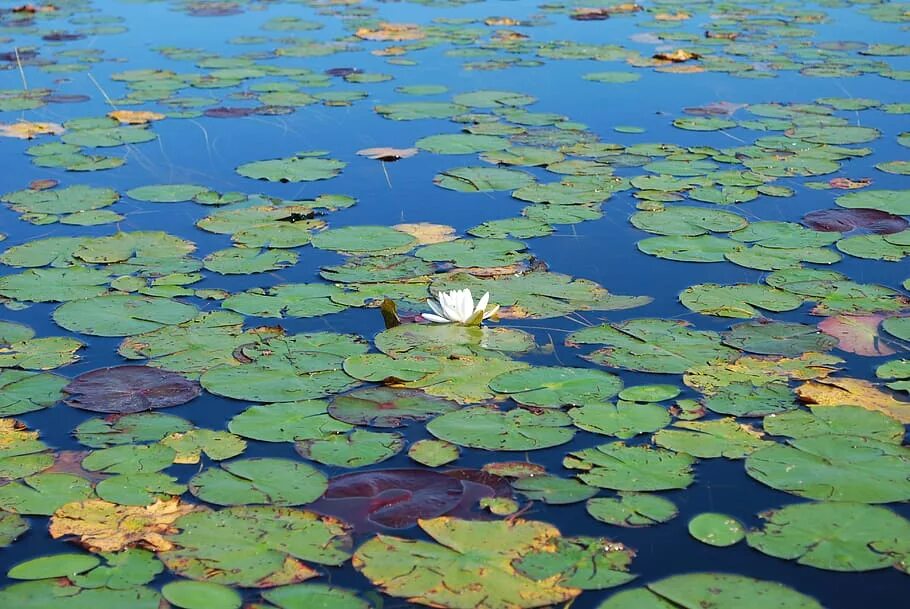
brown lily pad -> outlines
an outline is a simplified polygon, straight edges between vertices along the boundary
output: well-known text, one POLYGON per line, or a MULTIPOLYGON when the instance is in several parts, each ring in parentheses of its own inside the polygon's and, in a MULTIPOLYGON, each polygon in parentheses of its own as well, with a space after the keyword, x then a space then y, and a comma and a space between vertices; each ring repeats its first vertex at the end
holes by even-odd
POLYGON ((146 366, 126 365, 94 370, 83 374, 72 380, 63 390, 70 396, 64 402, 76 408, 98 412, 125 414, 181 405, 197 397, 201 392, 201 387, 196 383, 176 373, 146 366))
POLYGON ((836 208, 832 209, 816 210, 805 215, 802 221, 805 225, 817 231, 830 232, 847 232, 858 229, 863 229, 878 234, 891 234, 900 232, 907 228, 910 224, 905 218, 881 210, 858 208, 854 209, 836 208))

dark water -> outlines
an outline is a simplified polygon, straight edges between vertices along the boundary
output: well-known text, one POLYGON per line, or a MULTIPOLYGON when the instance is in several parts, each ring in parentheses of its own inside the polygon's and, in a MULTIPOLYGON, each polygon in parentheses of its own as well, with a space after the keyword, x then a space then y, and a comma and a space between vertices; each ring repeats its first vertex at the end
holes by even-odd
MULTIPOLYGON (((76 174, 33 166, 24 149, 53 136, 31 141, 2 138, 1 192, 17 191, 39 177, 124 190, 147 184, 193 182, 224 192, 238 190, 301 200, 332 192, 357 197, 357 206, 330 214, 330 226, 431 222, 453 226, 459 233, 483 221, 514 217, 527 205, 503 192, 465 194, 435 187, 432 176, 451 167, 483 164, 473 155, 436 155, 424 152, 410 159, 384 165, 355 155, 359 149, 375 146, 409 147, 422 136, 458 132, 460 125, 447 120, 389 121, 376 114, 373 106, 402 101, 447 101, 451 95, 485 88, 521 92, 538 98, 531 111, 564 114, 603 140, 627 146, 642 143, 724 147, 745 145, 767 133, 737 129, 721 132, 682 131, 671 124, 683 108, 721 101, 740 103, 809 103, 820 97, 871 97, 886 103, 910 101, 907 82, 875 75, 814 79, 795 70, 775 72, 775 78, 747 79, 716 72, 669 74, 612 62, 543 59, 542 66, 468 71, 446 41, 406 56, 420 62, 414 66, 392 65, 368 52, 376 43, 362 43, 362 50, 321 57, 267 59, 267 65, 305 67, 317 73, 341 66, 394 75, 394 81, 357 85, 334 79, 327 91, 363 90, 370 96, 347 107, 307 106, 282 116, 168 118, 153 125, 157 141, 109 150, 128 159, 121 169, 76 174), (285 184, 252 181, 234 173, 239 164, 323 148, 349 165, 332 181, 285 184), (642 79, 630 84, 604 84, 582 80, 581 74, 603 70, 635 71, 642 79), (449 93, 423 98, 396 94, 395 87, 430 83, 447 85, 449 93), (640 135, 614 132, 622 124, 645 128, 640 135)), ((661 493, 678 506, 680 513, 669 525, 625 530, 596 522, 585 513, 583 502, 560 507, 535 503, 524 517, 555 523, 565 535, 605 535, 636 549, 634 587, 674 574, 702 571, 727 572, 781 582, 816 599, 830 609, 902 606, 908 593, 907 576, 891 568, 868 573, 835 573, 765 556, 742 543, 728 548, 713 548, 690 538, 684 523, 703 511, 721 512, 736 517, 747 527, 759 526, 758 512, 804 500, 762 485, 744 474, 742 461, 703 459, 696 465, 697 482, 687 489, 661 493)), ((321 15, 305 3, 266 2, 241 6, 240 15, 195 18, 179 12, 180 3, 96 2, 83 5, 94 14, 121 17, 128 31, 57 44, 11 26, 0 31, 1 49, 39 46, 44 57, 64 49, 99 49, 105 60, 83 71, 55 75, 27 66, 28 87, 52 87, 57 93, 88 95, 90 100, 76 104, 53 104, 25 112, 0 112, 0 123, 19 119, 62 123, 72 118, 103 115, 127 90, 109 76, 126 69, 153 68, 200 72, 191 61, 172 61, 154 49, 176 45, 224 56, 269 51, 277 44, 232 45, 226 41, 244 35, 294 35, 328 41, 352 33, 343 18, 321 15), (314 32, 262 32, 262 23, 279 16, 297 16, 325 24, 314 32)), ((602 219, 561 226, 550 237, 527 239, 531 251, 554 271, 596 281, 614 293, 653 296, 652 304, 629 311, 580 313, 590 323, 648 317, 686 320, 703 330, 725 330, 733 320, 695 314, 679 304, 676 294, 695 283, 758 283, 767 273, 726 263, 703 264, 668 261, 638 253, 634 243, 647 236, 627 222, 637 202, 630 191, 617 193, 603 205, 602 219)), ((907 189, 907 177, 876 171, 874 164, 908 157, 893 136, 910 128, 907 115, 871 110, 836 113, 883 132, 869 156, 844 161, 838 174, 778 180, 797 191, 792 198, 763 197, 735 208, 749 220, 799 220, 806 212, 830 207, 844 191, 807 189, 802 183, 840 176, 874 177, 874 189, 907 189)), ((8 247, 46 236, 111 234, 116 230, 161 230, 195 241, 199 258, 230 245, 229 236, 201 232, 193 225, 215 208, 187 203, 160 205, 122 199, 114 208, 126 218, 114 227, 31 226, 6 206, 0 206, 0 226, 8 247)), ((546 26, 518 29, 537 42, 556 40, 623 45, 649 56, 656 45, 631 41, 629 35, 662 30, 643 27, 644 14, 585 23, 553 11, 546 26)), ((826 13, 829 22, 810 26, 813 42, 853 40, 907 45, 909 24, 875 22, 860 11, 864 4, 832 3, 827 6, 790 3, 784 6, 826 13)), ((535 2, 521 1, 429 6, 406 3, 367 3, 383 21, 425 24, 439 18, 482 19, 499 14, 519 18, 541 13, 535 2)), ((319 268, 343 260, 340 254, 304 246, 294 267, 264 274, 222 276, 209 272, 193 288, 216 288, 236 292, 251 288, 319 280, 319 268)), ((502 321, 533 333, 540 344, 554 343, 553 353, 534 353, 522 359, 538 365, 588 366, 577 350, 563 345, 564 334, 581 326, 571 318, 502 321)), ((70 432, 91 414, 60 405, 17 417, 55 449, 79 449, 70 432)), ((481 450, 463 449, 457 467, 479 467, 492 460, 529 459, 562 476, 572 474, 559 465, 566 452, 604 443, 606 438, 581 431, 571 444, 524 454, 493 455, 481 450)), ((352 332, 370 338, 383 329, 375 309, 351 309, 334 315, 280 321, 288 333, 312 331, 352 332)), ((47 537, 45 517, 30 517, 31 530, 0 553, 0 573, 25 559, 76 547, 47 537)), ((251 405, 205 393, 193 402, 166 411, 212 429, 224 429, 226 421, 251 405)), ((855 280, 897 288, 910 274, 907 262, 873 262, 845 256, 834 268, 855 280)), ((124 362, 115 352, 122 338, 79 336, 86 344, 78 361, 57 371, 67 376, 124 362)), ((50 319, 55 302, 2 312, 2 319, 31 325, 41 337, 67 334, 50 319)), ((859 356, 835 350, 845 360, 843 376, 874 379, 874 369, 889 358, 859 356)), ((373 587, 348 565, 323 570, 331 583, 364 591, 373 587)), ((291 444, 250 443, 244 457, 267 456, 299 459, 291 444)), ((667 31, 700 33, 710 21, 710 5, 693 7, 693 18, 667 31)), ((228 97, 247 88, 243 86, 183 93, 219 98, 225 106, 256 104, 228 97)), ((620 371, 625 385, 677 382, 677 377, 620 371)), ((586 591, 572 605, 578 609, 594 608, 613 591, 586 591)), ((22 87, 15 62, 0 70, 0 90, 22 87)), ((774 318, 817 323, 806 307, 774 318)), ((415 464, 403 453, 374 468, 411 467, 415 464)), ((908 56, 884 57, 894 70, 910 70, 908 56)), ((430 437, 420 424, 403 431, 409 441, 430 437)), ((196 470, 181 465, 166 470, 185 482, 196 470)), ((546 182, 561 178, 541 168, 523 168, 546 182)), ((412 606, 404 600, 384 597, 386 607, 412 606)), ((204 310, 218 310, 218 302, 193 300, 204 310)), ((910 518, 910 509, 900 503, 888 507, 910 518)), ((640 175, 637 167, 617 170, 618 175, 640 175)), ((248 327, 275 322, 248 317, 248 327)), ((123 108, 162 110, 154 103, 123 108)), ((346 470, 320 466, 329 477, 346 470)), ((671 3, 666 10, 686 10, 686 5, 671 3)), ((681 397, 699 397, 687 388, 681 397)), ((166 573, 153 586, 170 580, 166 573)))

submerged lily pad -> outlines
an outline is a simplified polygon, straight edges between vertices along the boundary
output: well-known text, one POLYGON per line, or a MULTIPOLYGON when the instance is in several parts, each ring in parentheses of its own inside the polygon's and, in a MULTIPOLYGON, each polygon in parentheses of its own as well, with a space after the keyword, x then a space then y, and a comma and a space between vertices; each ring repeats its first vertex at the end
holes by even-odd
POLYGON ((62 389, 69 395, 65 401, 70 406, 90 411, 122 414, 175 406, 185 403, 200 395, 202 389, 195 383, 178 374, 150 367, 126 365, 99 369, 80 375, 62 389))
POLYGON ((423 421, 456 409, 457 405, 449 401, 429 396, 422 392, 379 387, 359 390, 334 397, 327 411, 334 418, 351 424, 385 428, 400 427, 411 421, 423 421))

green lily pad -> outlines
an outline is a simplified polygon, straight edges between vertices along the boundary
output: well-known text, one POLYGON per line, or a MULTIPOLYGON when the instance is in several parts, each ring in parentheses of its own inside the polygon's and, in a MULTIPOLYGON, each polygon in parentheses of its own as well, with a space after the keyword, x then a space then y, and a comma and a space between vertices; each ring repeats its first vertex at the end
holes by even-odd
POLYGON ((541 407, 560 407, 566 405, 580 405, 588 402, 605 400, 617 394, 622 387, 622 382, 617 376, 601 371, 583 368, 553 367, 532 367, 521 370, 517 370, 495 377, 490 381, 489 386, 493 391, 506 394, 520 404, 541 407))
POLYGON ((604 403, 606 404, 589 403, 580 408, 575 408, 569 411, 575 426, 584 430, 599 434, 613 436, 623 439, 628 439, 640 434, 655 432, 670 423, 670 416, 666 409, 658 405, 652 404, 639 404, 620 400, 617 404, 604 403))
POLYGON ((715 332, 690 330, 685 323, 658 319, 638 319, 616 324, 593 327, 574 332, 567 337, 567 344, 604 344, 608 347, 593 352, 585 358, 602 365, 645 372, 681 374, 693 366, 713 361, 729 361, 738 356, 737 351, 721 344, 721 336, 715 332))
POLYGON ((241 346, 266 340, 280 334, 280 328, 255 328, 243 331, 243 316, 229 311, 213 311, 179 324, 163 326, 153 331, 126 338, 118 347, 118 354, 128 359, 142 359, 149 358, 148 365, 178 372, 186 376, 197 376, 207 370, 220 364, 237 364, 233 351, 241 346))
POLYGON ((77 266, 63 268, 47 268, 29 269, 24 272, 0 277, 0 295, 19 301, 42 302, 60 302, 97 297, 108 291, 107 285, 111 280, 110 274, 106 271, 77 266))
POLYGON ((221 461, 241 454, 247 448, 247 443, 239 437, 228 432, 197 428, 184 431, 172 432, 162 439, 160 443, 171 448, 176 452, 175 463, 184 464, 192 464, 199 463, 202 454, 213 461, 221 461))
POLYGON ((795 396, 786 383, 774 382, 757 386, 750 382, 732 382, 727 385, 712 390, 705 401, 705 406, 714 413, 737 416, 760 416, 783 413, 794 409, 798 407, 795 396))
POLYGON ((410 250, 417 242, 415 238, 403 232, 384 226, 349 226, 341 228, 324 231, 315 235, 312 241, 313 246, 317 248, 358 254, 400 253, 410 250))
POLYGON ((557 576, 564 585, 576 587, 586 590, 606 589, 624 584, 636 577, 626 572, 634 553, 623 546, 606 538, 580 537, 558 538, 555 543, 555 552, 548 550, 539 550, 523 557, 513 563, 518 572, 537 580, 549 579, 557 576))
POLYGON ((322 277, 331 282, 358 283, 378 283, 419 277, 433 274, 435 269, 433 264, 405 255, 390 255, 388 256, 369 256, 349 258, 342 264, 324 267, 320 273, 322 277))
MULTIPOLYGON (((519 354, 532 350, 535 345, 533 336, 521 330, 501 327, 497 328, 459 325, 455 324, 402 324, 379 333, 373 341, 378 349, 394 358, 409 357, 439 357, 479 355, 485 357, 505 357, 509 354, 519 354)), ((407 367, 416 370, 432 366, 424 360, 418 369, 416 361, 407 367)), ((370 362, 375 365, 381 362, 370 362)))
POLYGON ((653 441, 658 445, 679 452, 702 458, 726 457, 732 459, 742 458, 770 444, 762 438, 761 432, 747 425, 738 423, 733 417, 706 421, 681 421, 674 423, 673 428, 663 429, 654 434, 653 441))
POLYGON ((854 503, 814 502, 787 506, 759 514, 764 521, 763 528, 750 532, 746 540, 750 546, 766 554, 787 560, 795 560, 800 564, 822 569, 846 572, 862 572, 896 565, 906 559, 910 534, 910 522, 886 508, 854 503))
POLYGON ((500 450, 519 451, 541 449, 563 444, 571 440, 575 431, 569 427, 571 419, 561 411, 547 410, 536 413, 519 408, 508 411, 504 411, 483 407, 471 407, 460 410, 451 412, 434 419, 427 425, 427 429, 433 436, 460 446, 490 450, 500 450))
POLYGON ((159 472, 140 472, 117 475, 107 478, 98 482, 96 486, 96 492, 98 496, 107 501, 121 505, 148 506, 159 500, 166 500, 173 496, 182 495, 187 489, 186 485, 177 483, 176 478, 159 472))
POLYGON ((78 442, 92 448, 103 448, 118 445, 124 445, 137 443, 156 442, 173 432, 185 432, 193 428, 192 423, 180 417, 156 412, 143 412, 105 418, 93 418, 80 423, 73 433, 78 442))
POLYGON ((774 312, 792 311, 802 305, 803 299, 791 293, 768 286, 756 284, 737 284, 731 285, 699 284, 688 288, 680 294, 680 302, 690 310, 707 315, 736 318, 751 318, 759 315, 758 308, 774 312))
POLYGON ((414 145, 419 148, 437 154, 470 154, 489 151, 507 149, 510 145, 509 139, 497 136, 460 133, 429 136, 417 140, 414 145))
POLYGON ((462 192, 481 192, 511 190, 517 189, 534 182, 534 177, 529 173, 513 169, 470 166, 451 169, 437 174, 433 180, 436 185, 446 189, 462 192))
POLYGON ((29 372, 20 370, 0 369, 0 416, 5 417, 14 416, 50 407, 63 398, 62 388, 68 383, 68 379, 54 374, 29 372))
POLYGON ((409 447, 408 456, 415 461, 429 467, 438 467, 453 462, 459 458, 460 454, 459 448, 455 445, 445 441, 425 439, 414 443, 409 447))
POLYGON ((527 247, 525 243, 516 240, 495 238, 483 238, 481 239, 461 239, 428 245, 420 248, 414 253, 417 257, 426 261, 439 262, 451 262, 461 268, 476 267, 496 267, 512 265, 528 259, 530 255, 524 251, 527 247))
POLYGON ((381 535, 364 543, 354 555, 354 566, 386 594, 431 606, 472 607, 483 609, 536 607, 565 602, 580 594, 580 589, 561 586, 559 577, 535 579, 521 574, 513 565, 517 559, 548 547, 556 551, 554 542, 560 533, 548 523, 521 520, 485 522, 460 520, 443 517, 419 521, 420 526, 434 541, 413 540, 381 535))
POLYGON ((251 458, 222 463, 221 468, 207 468, 189 480, 189 489, 192 494, 205 501, 219 505, 239 505, 262 504, 282 506, 305 505, 320 497, 327 487, 327 479, 323 474, 309 465, 285 459, 267 458, 251 458))
POLYGON ((851 208, 875 209, 898 215, 910 215, 910 190, 864 190, 848 193, 837 198, 836 202, 840 207, 851 208))
POLYGON ((214 394, 232 398, 263 402, 289 402, 313 399, 340 392, 355 386, 360 383, 342 371, 342 363, 346 356, 364 352, 366 348, 361 339, 355 336, 324 332, 273 338, 269 341, 246 345, 239 348, 238 354, 242 355, 244 363, 224 364, 211 368, 200 377, 200 382, 204 388, 214 394))
POLYGON ((68 553, 69 554, 56 554, 37 558, 15 565, 6 575, 12 579, 29 580, 60 577, 65 577, 81 573, 89 570, 100 564, 101 560, 92 555, 68 553))
POLYGON ((176 547, 159 553, 160 560, 173 572, 194 580, 233 586, 264 588, 296 583, 314 576, 316 572, 302 561, 338 566, 348 559, 351 542, 346 527, 336 520, 298 509, 267 506, 263 507, 238 507, 192 512, 181 517, 172 525, 179 531, 166 537, 176 547))
POLYGON ((690 467, 696 460, 688 454, 661 449, 653 449, 646 446, 629 446, 616 442, 569 453, 563 460, 564 467, 583 471, 577 476, 585 483, 597 487, 623 491, 652 491, 685 488, 695 480, 690 467))
POLYGON ((120 196, 115 190, 82 185, 75 185, 64 188, 55 188, 47 190, 39 190, 27 189, 5 194, 0 198, 3 202, 10 203, 15 211, 25 214, 47 214, 54 215, 75 213, 101 209, 116 203, 120 196))
POLYGON ((808 404, 809 412, 800 410, 783 413, 773 417, 766 418, 762 424, 768 434, 800 438, 829 435, 859 436, 882 442, 898 444, 902 442, 905 433, 904 426, 893 418, 883 413, 852 405, 820 406, 808 404))
POLYGON ((285 183, 324 180, 336 177, 347 164, 334 159, 328 159, 309 156, 294 156, 294 157, 252 162, 241 165, 235 170, 242 176, 254 179, 285 183))
POLYGON ((372 605, 368 602, 360 598, 352 591, 323 584, 298 584, 269 589, 262 592, 264 598, 281 609, 371 609, 372 605))
POLYGON ((690 534, 696 539, 708 545, 719 547, 725 547, 734 545, 743 539, 746 534, 741 523, 734 518, 723 514, 713 513, 701 513, 689 521, 688 528, 690 534))
POLYGON ((178 324, 192 319, 198 312, 194 306, 165 298, 120 294, 110 294, 92 298, 70 301, 59 306, 53 313, 53 319, 57 324, 70 331, 96 336, 124 336, 143 333, 168 325, 178 324))
POLYGON ((612 498, 591 498, 586 505, 586 511, 595 519, 612 525, 633 528, 649 526, 666 522, 672 519, 678 514, 678 510, 673 502, 654 494, 630 492, 621 492, 612 498))
POLYGON ((434 118, 439 119, 448 119, 467 110, 466 106, 444 102, 401 102, 389 104, 379 105, 374 108, 376 112, 386 118, 394 120, 414 120, 434 118))
POLYGON ((29 522, 17 514, 10 512, 0 511, 0 548, 6 547, 10 545, 19 537, 29 529, 29 522))
POLYGON ((681 393, 681 389, 674 385, 642 385, 625 388, 619 394, 619 399, 631 402, 648 403, 654 403, 669 400, 675 398, 681 393))
POLYGON ((334 296, 341 293, 341 289, 322 283, 300 284, 279 285, 269 289, 257 288, 233 295, 222 302, 223 307, 248 316, 285 318, 290 317, 315 317, 343 311, 346 307, 337 304, 330 299, 334 296))
POLYGON ((910 452, 905 447, 854 436, 821 435, 791 440, 788 445, 773 445, 752 453, 746 460, 746 472, 760 482, 776 489, 803 497, 828 501, 874 503, 905 501, 910 497, 910 480, 906 474, 910 469, 910 452))
POLYGON ((753 602, 742 599, 753 599, 763 607, 778 609, 822 609, 821 605, 813 599, 779 583, 755 579, 739 575, 716 573, 696 573, 670 577, 653 582, 645 588, 633 588, 617 593, 598 606, 597 609, 668 609, 675 606, 684 609, 697 609, 707 607, 734 607, 753 602))
POLYGON ((209 582, 187 581, 174 581, 163 586, 161 593, 164 598, 173 605, 182 609, 239 609, 243 601, 239 593, 235 590, 226 586, 209 582))
POLYGON ((431 395, 448 399, 463 404, 477 403, 494 398, 495 394, 488 386, 489 382, 498 375, 515 370, 526 368, 527 364, 506 359, 470 356, 437 357, 440 366, 439 370, 429 373, 417 380, 401 383, 401 387, 422 390, 431 395))
POLYGON ((732 212, 698 207, 675 206, 662 208, 657 210, 639 211, 631 216, 630 221, 634 226, 642 230, 661 235, 673 235, 694 237, 711 233, 728 233, 745 228, 748 224, 745 218, 732 212))
POLYGON ((337 434, 317 439, 298 440, 294 446, 301 456, 326 465, 349 468, 353 468, 377 464, 398 454, 405 446, 405 439, 399 433, 380 433, 356 429, 347 434, 337 434))
POLYGON ((352 425, 336 420, 328 415, 326 402, 318 400, 300 401, 252 406, 231 419, 228 424, 228 429, 235 434, 251 439, 268 442, 292 442, 296 440, 325 438, 335 434, 344 433, 352 429, 352 425))
MULTIPOLYGON (((509 317, 526 318, 544 318, 559 317, 575 311, 603 311, 629 309, 647 304, 652 299, 644 296, 625 296, 612 294, 594 282, 548 271, 531 271, 520 275, 497 278, 480 278, 464 273, 454 273, 432 283, 433 291, 442 291, 468 288, 475 294, 490 293, 493 302, 509 308, 509 317)), ((475 266, 466 262, 477 262, 481 260, 455 261, 460 266, 475 266)))
POLYGON ((0 590, 0 602, 5 606, 27 609, 114 609, 127 606, 131 609, 158 609, 163 600, 158 591, 145 587, 133 587, 125 589, 114 589, 106 588, 84 589, 74 585, 62 585, 55 579, 44 579, 14 584, 0 590))
POLYGON ((644 253, 664 259, 689 262, 720 262, 725 259, 725 255, 733 251, 736 247, 736 243, 730 240, 709 235, 701 235, 692 237, 677 235, 669 235, 649 238, 639 241, 637 245, 638 249, 644 253))
POLYGON ((835 347, 838 342, 836 338, 820 332, 816 326, 789 322, 760 320, 736 324, 723 336, 723 343, 746 352, 768 355, 778 355, 794 357, 808 351, 817 352, 825 352, 835 347))
POLYGON ((106 473, 127 474, 145 472, 155 472, 163 470, 173 464, 176 452, 169 447, 159 444, 150 444, 148 445, 124 445, 95 450, 83 459, 82 466, 86 470, 106 473))
POLYGON ((162 184, 139 187, 129 190, 125 193, 131 198, 140 201, 160 203, 171 203, 189 201, 195 197, 210 190, 206 187, 190 184, 162 184))
POLYGON ((147 550, 135 548, 129 548, 119 552, 106 552, 98 554, 104 559, 104 563, 86 572, 68 577, 72 582, 82 588, 93 589, 105 587, 116 590, 125 590, 134 588, 151 582, 164 568, 153 553, 147 550))
POLYGON ((513 488, 532 500, 541 501, 548 504, 559 505, 575 503, 587 500, 598 493, 599 489, 584 484, 575 479, 548 475, 519 478, 511 483, 513 488))
POLYGON ((292 266, 298 261, 298 255, 294 252, 278 249, 265 249, 231 247, 211 253, 203 260, 206 269, 225 275, 259 273, 277 270, 292 266))
POLYGON ((884 235, 861 235, 845 238, 837 242, 836 247, 842 252, 858 258, 876 260, 884 260, 894 262, 899 262, 905 257, 910 255, 910 230, 906 230, 899 233, 884 235))
POLYGON ((0 508, 14 513, 32 515, 51 515, 61 506, 68 503, 87 499, 94 495, 91 483, 83 478, 71 474, 53 473, 43 473, 27 477, 20 481, 14 481, 0 487, 0 508))

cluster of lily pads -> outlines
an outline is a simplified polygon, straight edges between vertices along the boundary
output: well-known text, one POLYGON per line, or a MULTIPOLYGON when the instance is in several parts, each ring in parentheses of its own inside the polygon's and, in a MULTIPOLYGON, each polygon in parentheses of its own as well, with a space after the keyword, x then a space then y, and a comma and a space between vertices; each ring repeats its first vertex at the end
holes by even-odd
MULTIPOLYGON (((776 493, 751 524, 722 513, 701 513, 686 523, 692 538, 719 549, 744 542, 761 555, 827 571, 910 570, 910 522, 892 505, 910 501, 910 455, 903 443, 910 412, 910 279, 900 263, 910 257, 910 190, 892 186, 910 171, 904 158, 881 159, 872 180, 852 171, 884 135, 902 151, 910 136, 866 126, 865 117, 908 113, 907 102, 830 96, 803 103, 708 103, 662 118, 681 143, 613 143, 565 114, 533 111, 534 95, 497 88, 452 92, 445 85, 405 85, 373 109, 407 136, 410 121, 447 121, 444 133, 413 138, 413 149, 364 149, 362 163, 406 163, 416 154, 459 159, 432 179, 440 189, 526 203, 518 216, 481 221, 463 231, 433 223, 349 224, 343 212, 360 203, 352 194, 276 195, 273 188, 334 179, 348 167, 337 151, 305 150, 232 166, 247 188, 226 191, 202 182, 143 183, 124 190, 81 179, 86 171, 126 171, 163 126, 178 120, 270 120, 312 105, 343 107, 369 98, 369 87, 396 76, 352 68, 314 69, 307 62, 338 53, 385 57, 391 71, 418 68, 417 57, 437 46, 472 72, 517 67, 558 69, 557 61, 625 62, 633 71, 595 71, 583 76, 597 87, 715 72, 742 78, 874 76, 906 81, 910 75, 894 58, 910 54, 908 44, 813 41, 814 27, 831 19, 825 12, 790 3, 546 4, 532 14, 400 23, 382 20, 380 4, 312 1, 268 7, 239 0, 170 2, 180 24, 282 8, 253 34, 228 41, 252 51, 227 57, 194 48, 158 47, 172 69, 128 64, 96 87, 109 110, 56 122, 18 118, 90 99, 55 90, 47 75, 74 77, 114 58, 79 41, 123 33, 126 19, 94 14, 91 2, 24 5, 0 12, 0 64, 13 87, 0 90, 0 138, 39 140, 21 148, 36 169, 0 195, 6 216, 24 224, 4 226, 0 302, 14 315, 47 315, 62 331, 49 337, 20 322, 0 321, 0 551, 40 534, 83 548, 10 563, 0 605, 33 609, 178 608, 380 608, 385 595, 436 608, 509 609, 565 604, 584 594, 603 609, 733 607, 753 596, 781 609, 820 609, 818 601, 781 583, 721 572, 683 573, 659 579, 635 569, 636 549, 621 541, 629 528, 670 526, 681 510, 666 493, 691 487, 707 459, 739 460, 747 477, 776 493), (695 283, 677 295, 688 321, 627 314, 668 294, 620 295, 591 280, 553 271, 533 253, 533 241, 609 215, 615 202, 635 203, 628 230, 641 231, 637 250, 697 276, 704 262, 762 272, 753 283, 695 283), (580 31, 616 17, 647 31, 632 35, 633 46, 535 39, 534 33, 565 20, 580 31), (191 210, 172 232, 120 228, 134 208, 191 210), (69 407, 80 419, 66 448, 49 445, 42 411, 69 407), (787 222, 763 207, 825 190, 832 203, 787 222), (559 507, 574 504, 591 516, 586 535, 564 535, 552 522, 559 507), (376 592, 308 581, 350 567, 376 592), (75 374, 66 370, 113 344, 120 363, 75 374), (340 313, 355 310, 377 330, 366 336, 333 328, 340 313), (474 311, 451 312, 451 291, 491 295, 474 311), (558 317, 576 324, 554 352, 543 323, 558 317), (224 405, 224 426, 200 427, 196 412, 224 405), (889 286, 862 279, 864 265, 889 265, 889 286), (691 144, 699 133, 724 133, 737 145, 691 144), (874 376, 850 371, 856 357, 874 357, 874 376), (325 319, 326 330, 294 331, 298 319, 325 319), (316 270, 305 261, 314 249, 335 256, 316 270), (228 279, 248 276, 255 287, 236 289, 228 279)), ((910 17, 900 3, 843 3, 853 11, 905 29, 910 17)), ((427 7, 454 8, 465 2, 426 0, 427 7)))

